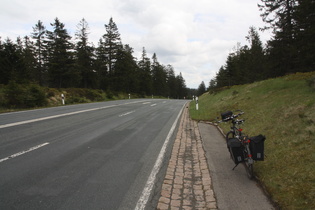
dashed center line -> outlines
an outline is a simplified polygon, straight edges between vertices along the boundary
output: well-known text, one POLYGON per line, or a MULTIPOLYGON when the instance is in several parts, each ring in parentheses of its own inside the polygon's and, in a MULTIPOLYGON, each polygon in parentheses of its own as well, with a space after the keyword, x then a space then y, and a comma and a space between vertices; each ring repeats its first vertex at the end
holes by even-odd
POLYGON ((14 126, 21 125, 29 123, 41 121, 49 119, 52 119, 60 117, 73 115, 81 113, 87 112, 104 109, 113 107, 125 105, 137 103, 141 103, 144 101, 137 101, 135 102, 131 102, 123 104, 110 105, 101 107, 84 110, 67 113, 56 115, 45 117, 29 120, 22 121, 18 122, 1 125, 0 124, 0 129, 14 126))
POLYGON ((125 116, 131 114, 135 112, 134 109, 133 111, 127 112, 119 115, 119 117, 125 116))
POLYGON ((22 151, 15 154, 14 154, 2 159, 0 159, 0 163, 5 161, 19 156, 24 154, 35 150, 45 146, 49 144, 48 142, 41 144, 30 148, 27 150, 22 151))

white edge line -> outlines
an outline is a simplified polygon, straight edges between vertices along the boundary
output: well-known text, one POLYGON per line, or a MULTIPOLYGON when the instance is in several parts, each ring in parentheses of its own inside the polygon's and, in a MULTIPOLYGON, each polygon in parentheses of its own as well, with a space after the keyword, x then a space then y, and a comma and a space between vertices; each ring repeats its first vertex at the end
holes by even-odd
POLYGON ((166 152, 166 149, 170 140, 171 137, 176 127, 178 120, 182 113, 183 109, 186 105, 186 103, 185 103, 178 115, 169 132, 162 147, 154 166, 147 181, 145 186, 139 199, 135 208, 135 210, 144 210, 147 203, 154 185, 157 173, 158 173, 161 167, 164 156, 166 152))
POLYGON ((30 148, 27 150, 22 151, 15 154, 14 154, 2 159, 0 159, 0 163, 5 161, 19 156, 32 151, 40 148, 49 144, 48 142, 41 144, 30 148))

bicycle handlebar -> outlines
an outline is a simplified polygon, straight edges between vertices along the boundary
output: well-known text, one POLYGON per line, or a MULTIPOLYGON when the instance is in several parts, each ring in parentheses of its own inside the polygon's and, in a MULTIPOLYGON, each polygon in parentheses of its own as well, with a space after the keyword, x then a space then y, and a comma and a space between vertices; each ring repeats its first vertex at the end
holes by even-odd
POLYGON ((223 120, 225 120, 226 121, 234 119, 238 117, 239 116, 244 114, 244 112, 240 110, 236 110, 241 112, 237 114, 234 114, 231 116, 223 120))
MULTIPOLYGON (((235 110, 239 112, 239 114, 235 115, 236 117, 241 115, 245 113, 241 110, 235 110)), ((235 118, 235 117, 234 116, 234 118, 235 118)))
MULTIPOLYGON (((235 119, 236 118, 239 116, 244 114, 245 113, 241 110, 235 110, 239 112, 238 114, 231 114, 233 115, 224 119, 224 120, 217 121, 215 122, 220 123, 235 119)), ((243 123, 244 122, 243 118, 242 120, 238 120, 235 122, 239 123, 243 123)))

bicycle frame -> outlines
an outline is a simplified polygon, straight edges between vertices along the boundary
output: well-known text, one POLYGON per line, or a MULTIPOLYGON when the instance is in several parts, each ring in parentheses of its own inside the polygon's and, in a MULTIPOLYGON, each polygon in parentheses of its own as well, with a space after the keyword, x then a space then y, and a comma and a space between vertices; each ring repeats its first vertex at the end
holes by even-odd
POLYGON ((241 142, 244 148, 245 163, 244 161, 244 163, 246 167, 246 171, 249 178, 252 179, 254 175, 253 172, 253 165, 254 161, 252 157, 252 155, 249 144, 250 144, 250 139, 244 136, 243 135, 241 142))
POLYGON ((240 126, 244 121, 245 120, 232 119, 232 122, 233 126, 232 126, 230 131, 233 132, 236 138, 240 138, 242 136, 242 132, 243 130, 244 129, 240 128, 240 126))

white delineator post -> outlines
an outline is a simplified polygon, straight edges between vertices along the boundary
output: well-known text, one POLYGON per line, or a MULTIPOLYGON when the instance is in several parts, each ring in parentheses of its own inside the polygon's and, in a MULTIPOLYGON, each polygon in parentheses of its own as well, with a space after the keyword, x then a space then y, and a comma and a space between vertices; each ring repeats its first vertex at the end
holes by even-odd
POLYGON ((65 105, 65 98, 64 94, 61 94, 62 104, 65 105))
POLYGON ((199 108, 198 101, 198 97, 196 95, 196 110, 200 109, 199 108))

